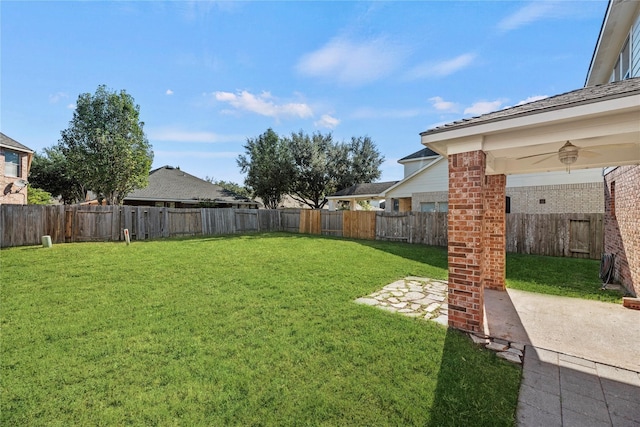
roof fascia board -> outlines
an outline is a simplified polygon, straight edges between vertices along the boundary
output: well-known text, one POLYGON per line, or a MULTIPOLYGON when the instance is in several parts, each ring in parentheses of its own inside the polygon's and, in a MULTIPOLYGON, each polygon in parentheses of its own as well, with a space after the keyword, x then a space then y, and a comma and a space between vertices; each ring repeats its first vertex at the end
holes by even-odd
POLYGON ((403 160, 403 159, 398 160, 398 163, 402 164, 420 161, 429 160, 433 159, 434 160, 441 156, 437 155, 433 155, 435 156, 427 156, 403 160))
POLYGON ((596 63, 596 59, 598 55, 601 51, 600 47, 602 43, 605 31, 613 6, 614 0, 609 0, 606 12, 602 22, 600 32, 593 52, 584 86, 586 87, 590 85, 589 84, 593 71, 594 64, 596 63))
POLYGON ((615 63, 632 26, 640 10, 640 2, 636 1, 621 0, 610 0, 590 64, 585 83, 585 87, 608 83, 615 63))
POLYGON ((506 131, 516 131, 532 127, 595 117, 599 115, 610 115, 620 112, 640 110, 640 94, 633 95, 580 105, 512 118, 469 126, 431 134, 422 134, 421 139, 422 144, 443 155, 455 154, 462 152, 479 150, 483 149, 484 140, 483 136, 506 131), (453 146, 449 149, 452 142, 453 146))
POLYGON ((24 149, 9 145, 0 143, 0 147, 8 149, 12 151, 20 152, 29 154, 33 154, 35 152, 32 150, 28 149, 24 149))

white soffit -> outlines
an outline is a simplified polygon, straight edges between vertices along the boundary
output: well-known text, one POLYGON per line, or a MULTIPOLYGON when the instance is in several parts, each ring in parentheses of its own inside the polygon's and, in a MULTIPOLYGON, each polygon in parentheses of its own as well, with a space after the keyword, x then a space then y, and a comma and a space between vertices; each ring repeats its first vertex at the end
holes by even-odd
POLYGON ((590 156, 580 156, 578 161, 570 167, 576 169, 628 164, 640 164, 640 94, 633 95, 491 122, 462 127, 422 136, 422 143, 444 155, 456 154, 471 151, 483 150, 487 155, 487 174, 508 174, 540 172, 565 169, 566 167, 554 156, 519 159, 526 156, 534 156, 556 152, 567 140, 584 150, 595 147, 590 156))

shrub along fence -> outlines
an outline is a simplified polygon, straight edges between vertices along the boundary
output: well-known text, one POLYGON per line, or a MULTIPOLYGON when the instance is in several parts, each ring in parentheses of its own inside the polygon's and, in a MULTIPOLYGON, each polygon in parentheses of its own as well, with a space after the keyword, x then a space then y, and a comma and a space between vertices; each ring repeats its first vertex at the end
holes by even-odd
MULTIPOLYGON (((72 206, 0 205, 0 247, 39 245, 43 235, 50 235, 53 243, 99 241, 124 241, 123 230, 128 228, 132 241, 182 236, 218 235, 257 232, 281 231, 373 240, 387 240, 438 246, 447 246, 447 213, 348 211, 325 211, 300 209, 274 210, 200 208, 188 209, 123 206, 72 206)), ((600 259, 602 250, 603 214, 506 214, 507 252, 600 259)))

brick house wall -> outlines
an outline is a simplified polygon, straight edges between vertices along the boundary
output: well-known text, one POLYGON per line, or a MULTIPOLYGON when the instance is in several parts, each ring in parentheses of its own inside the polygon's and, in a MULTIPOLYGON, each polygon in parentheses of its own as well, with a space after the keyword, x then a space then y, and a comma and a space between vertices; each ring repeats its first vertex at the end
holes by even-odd
POLYGON ((605 185, 604 246, 605 253, 615 255, 614 274, 614 280, 621 283, 631 293, 635 296, 640 295, 640 166, 622 166, 614 169, 604 176, 605 185))
MULTIPOLYGON (((20 173, 18 177, 9 176, 5 176, 5 153, 8 149, 4 148, 0 148, 0 204, 27 204, 27 188, 25 187, 16 193, 15 188, 11 188, 13 182, 18 179, 22 179, 27 180, 28 174, 28 159, 29 157, 27 153, 20 153, 20 173)), ((12 152, 18 152, 17 150, 12 152)))
MULTIPOLYGON (((522 187, 506 187, 506 196, 510 198, 510 213, 526 213, 537 214, 560 213, 604 213, 604 182, 595 183, 568 184, 522 187)), ((449 194, 440 190, 435 192, 412 193, 412 211, 420 211, 420 204, 426 202, 446 202, 449 194)))
POLYGON ((528 213, 537 214, 560 213, 604 213, 604 201, 603 194, 604 185, 602 181, 597 182, 574 184, 548 185, 524 187, 507 187, 506 194, 510 199, 511 213, 528 213))

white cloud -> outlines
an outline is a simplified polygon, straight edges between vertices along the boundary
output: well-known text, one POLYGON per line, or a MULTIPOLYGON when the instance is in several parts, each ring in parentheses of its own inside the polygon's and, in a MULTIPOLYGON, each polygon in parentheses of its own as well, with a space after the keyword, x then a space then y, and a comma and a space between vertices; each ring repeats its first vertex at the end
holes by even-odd
POLYGON ((244 141, 245 137, 241 135, 221 135, 213 132, 195 131, 187 131, 175 128, 159 128, 150 130, 147 134, 150 140, 159 141, 181 142, 190 143, 218 143, 244 141))
POLYGON ((167 95, 172 95, 174 94, 173 90, 169 89, 167 89, 165 93, 167 95))
POLYGON ((537 1, 532 2, 521 8, 514 13, 506 17, 499 22, 497 26, 499 30, 504 31, 504 32, 514 30, 531 23, 549 16, 555 7, 554 2, 535 0, 537 1))
POLYGON ((321 116, 320 120, 319 120, 313 123, 317 127, 321 127, 331 129, 336 129, 334 128, 338 126, 341 121, 338 119, 327 114, 325 114, 321 116))
POLYGON ((335 38, 319 49, 303 56, 299 61, 296 67, 299 73, 309 76, 335 79, 342 84, 355 85, 363 85, 377 80, 389 74, 399 66, 406 54, 405 49, 392 43, 385 38, 380 37, 362 42, 357 42, 344 38, 335 38))
POLYGON ((50 95, 49 96, 49 102, 53 104, 57 103, 62 100, 68 98, 68 94, 67 94, 63 92, 57 92, 57 93, 50 95))
POLYGON ((483 101, 477 102, 472 105, 464 110, 464 114, 468 114, 472 115, 477 116, 485 114, 499 110, 502 105, 504 104, 504 100, 496 100, 492 101, 483 101))
POLYGON ((471 53, 465 53, 454 58, 435 63, 431 62, 424 63, 415 67, 408 71, 407 76, 410 79, 417 79, 431 77, 442 77, 450 75, 471 65, 478 55, 471 53))
POLYGON ((432 102, 433 107, 442 112, 457 112, 457 107, 454 102, 446 101, 442 98, 437 96, 428 99, 432 102))
POLYGON ((278 119, 282 117, 292 117, 305 118, 313 116, 313 112, 310 106, 304 103, 288 103, 278 104, 274 102, 274 97, 268 92, 264 92, 259 95, 255 95, 247 91, 239 91, 236 93, 218 91, 214 93, 215 99, 218 101, 227 103, 236 109, 252 112, 261 115, 271 117, 278 119))
POLYGON ((535 96, 531 96, 517 103, 516 106, 518 106, 544 99, 548 98, 548 96, 546 95, 537 95, 535 96))
POLYGON ((72 103, 67 105, 67 109, 75 110, 77 106, 75 105, 77 104, 72 103))

